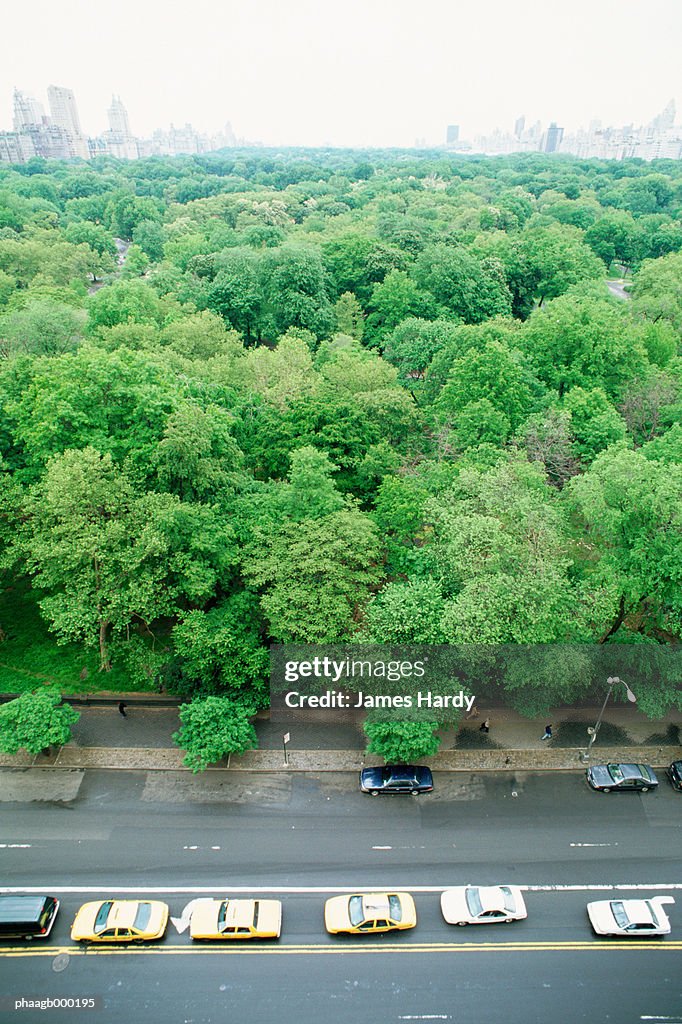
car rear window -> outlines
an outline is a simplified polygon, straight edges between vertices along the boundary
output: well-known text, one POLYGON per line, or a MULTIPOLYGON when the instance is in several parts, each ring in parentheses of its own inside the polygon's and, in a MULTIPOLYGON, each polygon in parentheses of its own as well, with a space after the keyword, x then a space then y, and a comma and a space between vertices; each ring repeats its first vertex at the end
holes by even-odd
POLYGON ((100 907, 97 913, 94 924, 93 929, 96 934, 104 930, 106 927, 109 915, 112 905, 112 901, 105 901, 100 907))
POLYGON ((389 895, 388 899, 390 916, 395 921, 402 921, 402 908, 400 900, 397 895, 389 895))
POLYGON ((351 924, 355 927, 361 924, 364 919, 363 906, 363 897, 356 895, 349 898, 349 917, 351 924))
POLYGON ((151 904, 147 902, 142 902, 139 905, 133 925, 134 928, 141 931, 146 929, 150 921, 152 909, 151 904))

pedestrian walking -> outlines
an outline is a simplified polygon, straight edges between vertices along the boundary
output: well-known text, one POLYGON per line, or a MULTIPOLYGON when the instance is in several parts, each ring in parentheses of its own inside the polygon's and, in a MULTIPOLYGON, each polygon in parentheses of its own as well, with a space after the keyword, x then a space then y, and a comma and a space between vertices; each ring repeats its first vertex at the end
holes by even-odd
POLYGON ((125 709, 127 706, 126 702, 121 701, 118 705, 118 710, 120 714, 124 717, 127 717, 125 709))
POLYGON ((544 734, 541 738, 543 741, 552 739, 552 726, 553 725, 549 724, 545 726, 545 730, 544 734))
POLYGON ((486 734, 490 732, 490 719, 487 717, 479 728, 479 731, 486 734))
POLYGON ((465 717, 465 721, 466 720, 474 719, 478 717, 480 713, 478 707, 474 704, 471 709, 465 717))

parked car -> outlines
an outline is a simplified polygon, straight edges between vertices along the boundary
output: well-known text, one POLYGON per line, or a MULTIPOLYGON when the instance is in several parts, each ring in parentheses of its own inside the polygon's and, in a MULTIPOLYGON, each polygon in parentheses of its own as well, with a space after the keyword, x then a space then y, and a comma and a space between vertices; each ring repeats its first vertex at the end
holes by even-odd
POLYGON ((487 886, 483 887, 469 885, 447 889, 441 895, 441 909, 446 923, 458 925, 496 923, 504 922, 508 923, 527 918, 527 912, 521 889, 516 886, 487 886))
POLYGON ((49 935, 59 908, 59 902, 55 897, 39 895, 8 895, 0 895, 0 939, 13 937, 26 939, 45 938, 49 935))
POLYGON ((616 900, 591 902, 586 907, 593 930, 599 935, 614 936, 659 936, 669 934, 671 930, 669 919, 662 909, 663 905, 675 903, 674 897, 668 896, 660 896, 650 899, 616 900))
POLYGON ((363 768, 360 773, 360 788, 364 792, 377 797, 380 793, 417 795, 433 790, 433 779, 431 770, 425 766, 406 765, 398 764, 381 767, 371 767, 363 768))
POLYGON ((645 792, 658 786, 658 779, 650 766, 641 764, 611 763, 591 766, 586 773, 588 783, 594 789, 604 793, 620 791, 634 791, 645 792))
POLYGON ((282 904, 280 900, 223 899, 207 899, 200 902, 193 911, 190 921, 190 934, 192 939, 238 939, 278 938, 281 932, 282 904))
POLYGON ((410 929, 416 926, 416 910, 413 898, 408 892, 373 892, 367 893, 344 895, 330 898, 325 905, 325 924, 327 931, 333 934, 344 933, 361 934, 410 929))
POLYGON ((73 941, 114 942, 150 941, 161 938, 165 934, 169 913, 168 905, 159 901, 127 900, 107 900, 85 903, 78 911, 71 930, 71 937, 73 941))
POLYGON ((676 760, 678 761, 673 761, 667 770, 667 774, 671 784, 675 790, 682 792, 682 760, 676 760))

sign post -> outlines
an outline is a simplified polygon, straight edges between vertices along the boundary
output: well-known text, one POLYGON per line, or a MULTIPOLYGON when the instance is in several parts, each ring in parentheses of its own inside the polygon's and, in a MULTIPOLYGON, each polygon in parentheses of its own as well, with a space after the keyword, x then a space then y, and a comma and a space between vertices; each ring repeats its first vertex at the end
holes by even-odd
POLYGON ((290 741, 290 733, 286 732, 283 736, 283 748, 285 765, 289 766, 288 765, 289 761, 288 760, 288 756, 287 745, 290 741))

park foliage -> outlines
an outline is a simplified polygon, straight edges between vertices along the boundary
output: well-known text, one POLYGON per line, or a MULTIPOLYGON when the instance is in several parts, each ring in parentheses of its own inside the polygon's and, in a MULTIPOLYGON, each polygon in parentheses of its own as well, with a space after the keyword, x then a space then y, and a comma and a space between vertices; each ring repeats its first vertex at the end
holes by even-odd
MULTIPOLYGON (((188 699, 218 697, 253 710, 267 705, 267 648, 273 642, 674 644, 682 634, 682 165, 673 161, 597 161, 532 154, 490 159, 433 152, 235 151, 201 156, 65 163, 37 160, 0 169, 0 540, 4 593, 30 601, 53 637, 89 675, 88 689, 124 675, 128 687, 164 687, 188 699), (606 278, 626 276, 628 299, 609 293, 606 278)), ((592 679, 500 683, 502 699, 527 712, 588 695, 592 679)), ((0 661, 11 671, 14 624, 10 599, 0 623, 0 661)), ((648 701, 651 714, 681 704, 672 682, 648 701)))

